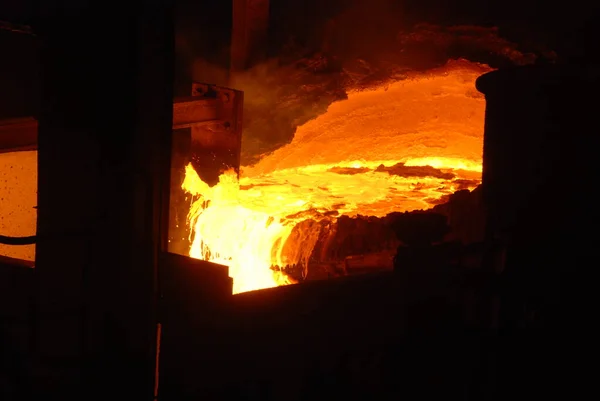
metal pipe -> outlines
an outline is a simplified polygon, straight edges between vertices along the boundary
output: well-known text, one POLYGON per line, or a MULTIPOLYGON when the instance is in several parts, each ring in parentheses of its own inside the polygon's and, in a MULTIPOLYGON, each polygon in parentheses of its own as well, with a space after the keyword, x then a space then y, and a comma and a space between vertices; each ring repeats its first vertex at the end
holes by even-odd
POLYGON ((14 245, 18 246, 23 245, 31 245, 36 243, 37 241, 37 236, 19 237, 12 237, 1 235, 0 236, 0 244, 7 245, 14 245))

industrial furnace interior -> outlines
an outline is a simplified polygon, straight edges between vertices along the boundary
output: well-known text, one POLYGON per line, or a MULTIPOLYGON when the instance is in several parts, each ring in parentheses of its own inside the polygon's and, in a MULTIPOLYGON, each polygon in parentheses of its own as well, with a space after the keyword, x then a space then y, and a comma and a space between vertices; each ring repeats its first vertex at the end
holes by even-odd
MULTIPOLYGON (((524 48, 503 38, 497 28, 446 23, 400 11, 388 1, 377 1, 370 5, 357 1, 346 7, 331 1, 318 7, 320 14, 302 26, 285 23, 298 19, 277 8, 277 1, 270 5, 270 33, 277 32, 265 46, 271 53, 244 70, 232 71, 225 82, 216 62, 199 57, 189 63, 192 82, 214 76, 217 82, 244 92, 243 132, 239 150, 230 145, 229 154, 240 154, 240 164, 221 163, 219 155, 204 157, 219 168, 225 165, 216 176, 203 176, 180 156, 174 155, 172 197, 178 198, 176 211, 171 210, 171 227, 178 227, 170 237, 178 253, 228 266, 234 293, 363 273, 393 270, 398 247, 407 245, 419 228, 406 215, 423 212, 445 216, 448 229, 433 242, 456 242, 464 245, 483 241, 484 221, 478 212, 482 165, 485 100, 475 87, 476 78, 501 66, 530 64, 541 58, 552 59, 555 55, 539 47, 524 48), (449 205, 454 194, 474 207, 457 217, 449 205), (360 23, 370 29, 358 36, 353 27, 360 23)), ((194 36, 179 33, 177 38, 189 48, 194 36)))
POLYGON ((473 190, 480 184, 483 140, 484 99, 474 88, 475 78, 490 70, 488 66, 458 59, 442 67, 386 83, 378 88, 348 93, 348 99, 333 103, 324 114, 299 127, 291 143, 264 157, 256 165, 242 166, 240 177, 233 171, 222 174, 217 184, 212 187, 202 181, 191 166, 187 167, 183 189, 193 197, 189 217, 193 238, 189 256, 229 266, 236 293, 299 282, 304 280, 349 274, 348 270, 391 270, 398 241, 386 218, 390 213, 432 209, 458 190, 473 190))
MULTIPOLYGON (((209 179, 199 176, 179 147, 175 146, 171 196, 177 212, 171 211, 172 226, 179 227, 170 236, 176 252, 228 266, 237 293, 301 282, 392 269, 398 247, 408 242, 397 234, 402 212, 424 211, 440 213, 450 218, 447 205, 452 194, 479 196, 475 190, 481 182, 485 100, 475 88, 475 78, 500 66, 533 63, 537 55, 501 37, 497 29, 488 27, 430 23, 435 17, 419 18, 385 8, 392 2, 377 1, 367 6, 361 1, 346 9, 333 0, 314 7, 317 16, 303 27, 296 12, 281 10, 281 3, 273 1, 270 6, 270 42, 265 45, 270 55, 244 70, 227 74, 213 73, 225 69, 213 58, 204 55, 191 59, 190 77, 197 82, 210 80, 245 92, 242 142, 229 146, 229 172, 208 152, 197 157, 205 168, 220 172, 209 179), (362 35, 348 29, 360 21, 366 26, 362 35)), ((444 239, 471 242, 480 241, 483 221, 476 221, 473 235, 460 234, 453 223, 444 239)), ((35 233, 35 208, 28 206, 28 225, 19 235, 35 233)), ((191 48, 194 35, 179 35, 177 40, 191 48)), ((17 248, 30 260, 34 259, 32 246, 17 248)), ((35 186, 35 175, 25 172, 24 176, 35 186)), ((223 20, 231 19, 231 9, 226 9, 223 20)), ((5 256, 18 256, 12 246, 5 256)), ((204 130, 220 135, 213 127, 204 126, 204 130)), ((21 207, 24 203, 11 200, 13 206, 21 207)))

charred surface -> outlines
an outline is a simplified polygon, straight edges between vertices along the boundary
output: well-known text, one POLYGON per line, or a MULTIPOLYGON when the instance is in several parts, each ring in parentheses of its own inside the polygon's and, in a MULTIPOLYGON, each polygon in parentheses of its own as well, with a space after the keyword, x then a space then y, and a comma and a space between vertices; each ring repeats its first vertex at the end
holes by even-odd
MULTIPOLYGON (((475 191, 462 190, 450 196, 448 201, 429 210, 400 213, 392 213, 382 218, 363 216, 328 216, 316 213, 310 218, 296 225, 283 248, 283 254, 291 260, 299 260, 300 263, 283 266, 273 266, 272 270, 284 272, 297 282, 335 278, 350 275, 392 270, 395 264, 399 269, 411 268, 420 257, 404 257, 414 249, 427 249, 433 243, 442 243, 443 246, 433 249, 433 255, 441 252, 440 259, 423 258, 418 265, 435 266, 437 262, 443 261, 447 264, 453 263, 456 268, 460 265, 464 268, 481 267, 485 224, 485 212, 481 199, 481 190, 479 186, 475 191)), ((432 252, 424 250, 422 256, 432 252)))

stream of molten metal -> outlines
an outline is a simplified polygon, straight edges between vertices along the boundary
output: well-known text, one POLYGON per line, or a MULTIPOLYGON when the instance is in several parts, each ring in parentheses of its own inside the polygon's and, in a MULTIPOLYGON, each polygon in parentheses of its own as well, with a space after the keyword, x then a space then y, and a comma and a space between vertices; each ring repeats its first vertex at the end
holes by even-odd
MULTIPOLYGON (((431 208, 444 197, 463 187, 472 189, 480 183, 481 175, 485 100, 475 89, 475 78, 491 69, 485 66, 462 60, 448 63, 445 67, 412 76, 377 89, 350 93, 347 100, 333 103, 323 115, 299 127, 292 142, 264 158, 256 166, 243 167, 239 179, 233 171, 221 175, 218 185, 210 187, 200 179, 192 167, 188 165, 182 188, 195 197, 188 216, 193 238, 189 256, 229 266, 234 294, 292 283, 285 274, 272 270, 271 266, 284 266, 299 263, 282 252, 294 226, 308 218, 329 218, 334 210, 339 215, 364 215, 381 217, 389 213, 431 208), (409 166, 431 166, 416 174, 391 168, 399 163, 409 166)), ((300 248, 304 244, 291 244, 300 248)))

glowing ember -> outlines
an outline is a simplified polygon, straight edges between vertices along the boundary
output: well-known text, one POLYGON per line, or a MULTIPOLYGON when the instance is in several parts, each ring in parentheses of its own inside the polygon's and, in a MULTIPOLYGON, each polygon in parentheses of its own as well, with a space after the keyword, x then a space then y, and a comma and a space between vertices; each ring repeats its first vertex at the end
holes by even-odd
POLYGON ((239 182, 233 172, 222 175, 218 184, 211 188, 200 179, 191 166, 187 167, 183 189, 199 198, 192 205, 189 216, 194 237, 189 256, 228 265, 234 281, 234 294, 291 283, 285 274, 271 270, 271 266, 284 266, 299 263, 281 252, 294 226, 305 219, 334 218, 325 216, 358 215, 384 216, 391 212, 431 208, 444 196, 466 186, 472 189, 480 182, 485 101, 475 89, 474 79, 491 68, 464 61, 448 63, 445 68, 418 75, 375 90, 350 93, 347 100, 332 104, 326 113, 298 129, 292 142, 263 159, 255 166, 243 168, 239 182))

